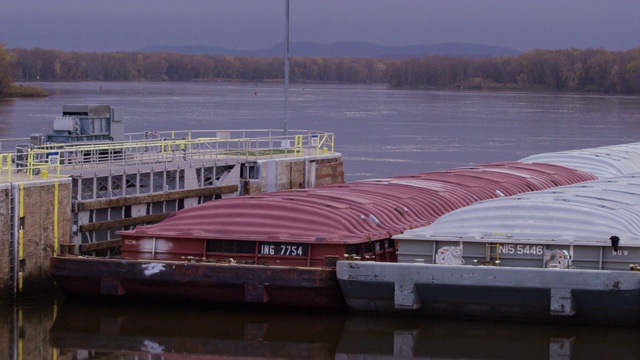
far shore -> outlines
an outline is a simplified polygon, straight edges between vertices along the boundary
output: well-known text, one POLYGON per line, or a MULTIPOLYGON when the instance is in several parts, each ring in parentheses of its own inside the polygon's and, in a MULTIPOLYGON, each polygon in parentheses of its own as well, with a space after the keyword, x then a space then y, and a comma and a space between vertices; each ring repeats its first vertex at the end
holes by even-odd
POLYGON ((50 95, 47 92, 41 88, 34 86, 28 85, 24 85, 18 84, 20 85, 12 85, 10 89, 3 98, 33 98, 46 97, 50 95))

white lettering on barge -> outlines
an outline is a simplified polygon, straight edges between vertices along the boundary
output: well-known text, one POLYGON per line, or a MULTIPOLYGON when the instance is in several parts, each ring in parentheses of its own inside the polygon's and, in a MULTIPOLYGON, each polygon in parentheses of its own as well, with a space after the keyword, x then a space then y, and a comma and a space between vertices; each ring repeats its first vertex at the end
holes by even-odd
POLYGON ((541 245, 521 245, 508 244, 504 245, 499 245, 499 253, 504 254, 516 254, 521 255, 525 254, 532 255, 544 255, 544 247, 541 245))

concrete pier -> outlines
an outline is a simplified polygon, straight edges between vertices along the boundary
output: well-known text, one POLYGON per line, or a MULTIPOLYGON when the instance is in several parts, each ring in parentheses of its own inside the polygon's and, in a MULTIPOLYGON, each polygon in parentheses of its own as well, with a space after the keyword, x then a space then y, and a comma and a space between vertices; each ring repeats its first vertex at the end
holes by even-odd
POLYGON ((2 281, 1 296, 6 297, 19 293, 22 297, 42 294, 54 290, 48 271, 49 256, 55 254, 60 242, 69 240, 71 227, 71 178, 42 180, 9 183, 0 185, 0 225, 2 233, 0 264, 0 277, 2 281))

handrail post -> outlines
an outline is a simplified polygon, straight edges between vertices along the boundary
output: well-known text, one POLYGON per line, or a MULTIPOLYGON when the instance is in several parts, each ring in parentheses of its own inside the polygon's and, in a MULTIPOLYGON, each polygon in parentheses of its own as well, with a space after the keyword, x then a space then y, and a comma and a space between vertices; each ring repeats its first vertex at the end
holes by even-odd
POLYGON ((28 150, 27 161, 27 173, 29 177, 30 180, 33 180, 33 153, 32 149, 30 149, 28 150))

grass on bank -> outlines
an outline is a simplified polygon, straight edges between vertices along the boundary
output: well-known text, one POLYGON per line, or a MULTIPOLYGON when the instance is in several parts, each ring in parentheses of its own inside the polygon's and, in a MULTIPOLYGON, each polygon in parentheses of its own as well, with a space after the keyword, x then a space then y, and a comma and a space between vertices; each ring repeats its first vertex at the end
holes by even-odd
POLYGON ((12 85, 8 92, 4 95, 8 98, 12 98, 23 97, 21 98, 30 97, 47 97, 48 93, 44 90, 40 88, 34 86, 16 85, 12 85))
POLYGON ((256 150, 258 151, 250 150, 239 150, 235 151, 233 150, 222 152, 221 155, 236 156, 248 156, 250 157, 276 155, 290 154, 294 154, 298 151, 290 149, 267 149, 265 150, 256 150))

